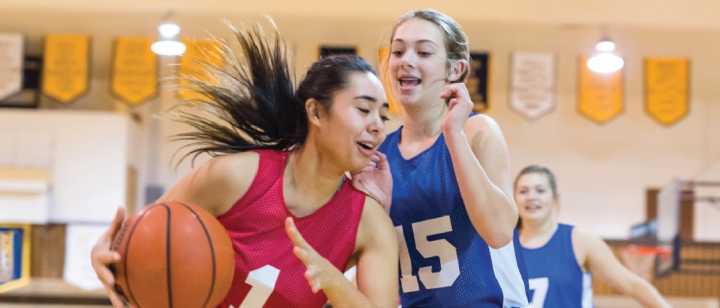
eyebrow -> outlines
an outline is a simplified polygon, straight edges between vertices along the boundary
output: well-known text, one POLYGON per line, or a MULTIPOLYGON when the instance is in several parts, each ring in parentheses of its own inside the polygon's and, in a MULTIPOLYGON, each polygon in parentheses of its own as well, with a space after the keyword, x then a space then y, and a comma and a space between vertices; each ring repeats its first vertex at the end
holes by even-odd
MULTIPOLYGON (((375 103, 379 102, 378 101, 378 99, 374 97, 366 95, 361 95, 353 98, 353 100, 365 100, 375 103)), ((389 103, 386 101, 382 103, 382 107, 387 108, 389 108, 389 103)))
MULTIPOLYGON (((422 39, 417 41, 416 40, 415 44, 429 43, 435 46, 438 46, 438 44, 431 40, 427 39, 422 39)), ((393 42, 397 42, 406 43, 403 39, 397 38, 396 37, 393 41, 393 42)))

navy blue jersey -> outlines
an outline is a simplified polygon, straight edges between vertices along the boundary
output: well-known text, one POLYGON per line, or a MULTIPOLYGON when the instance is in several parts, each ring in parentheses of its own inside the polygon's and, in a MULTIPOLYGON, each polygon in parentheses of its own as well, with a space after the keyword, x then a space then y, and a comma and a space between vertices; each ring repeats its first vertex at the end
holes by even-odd
POLYGON ((480 236, 470 221, 460 194, 449 152, 442 134, 431 147, 411 159, 404 159, 398 150, 402 128, 387 136, 380 149, 387 157, 393 175, 393 193, 390 213, 401 245, 400 262, 401 303, 403 307, 527 307, 527 296, 523 278, 519 269, 515 246, 512 242, 500 249, 491 249, 480 236))
POLYGON ((533 308, 552 307, 580 307, 585 308, 592 307, 591 275, 583 271, 578 263, 573 249, 572 238, 573 225, 559 224, 551 239, 542 247, 531 249, 521 247, 521 254, 524 259, 529 278, 528 283, 530 290, 531 304, 533 308))

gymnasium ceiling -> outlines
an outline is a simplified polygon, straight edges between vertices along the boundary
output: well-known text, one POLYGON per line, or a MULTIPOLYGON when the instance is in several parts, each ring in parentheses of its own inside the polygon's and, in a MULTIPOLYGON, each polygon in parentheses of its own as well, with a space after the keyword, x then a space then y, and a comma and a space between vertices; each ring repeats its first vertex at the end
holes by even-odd
MULTIPOLYGON (((228 18, 234 22, 246 16, 259 16, 266 14, 276 17, 306 21, 325 19, 340 23, 346 20, 369 22, 375 20, 379 24, 388 24, 401 13, 413 8, 433 7, 449 14, 461 22, 540 23, 572 28, 628 26, 674 30, 720 32, 720 0, 501 0, 481 0, 465 1, 453 0, 435 1, 419 0, 411 1, 373 0, 351 1, 309 0, 281 1, 269 0, 46 0, 0 0, 0 32, 22 32, 28 37, 27 46, 29 53, 39 50, 42 35, 47 33, 78 32, 91 34, 94 41, 93 48, 108 45, 114 35, 153 35, 155 26, 167 12, 171 10, 184 29, 197 32, 213 31, 213 25, 220 26, 219 19, 228 18)), ((96 50, 101 56, 105 58, 106 51, 96 50)))

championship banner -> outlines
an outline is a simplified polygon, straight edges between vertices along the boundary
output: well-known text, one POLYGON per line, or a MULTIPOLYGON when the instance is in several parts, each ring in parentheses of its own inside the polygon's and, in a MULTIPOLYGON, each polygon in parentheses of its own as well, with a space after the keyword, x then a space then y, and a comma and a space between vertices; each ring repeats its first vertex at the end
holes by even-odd
POLYGON ((0 101, 18 92, 22 89, 23 69, 23 37, 19 34, 6 34, 0 33, 0 101))
POLYGON ((61 103, 70 103, 86 93, 89 87, 89 65, 90 37, 82 35, 48 35, 45 39, 45 50, 43 72, 43 81, 42 90, 43 94, 61 103))
POLYGON ((216 67, 220 67, 225 64, 221 54, 221 48, 218 42, 213 40, 206 39, 204 40, 182 40, 187 48, 180 60, 180 73, 178 93, 178 98, 189 101, 205 99, 203 96, 192 90, 192 80, 206 81, 213 82, 217 80, 207 71, 207 66, 216 67))
POLYGON ((399 103, 394 100, 394 96, 392 90, 392 85, 390 77, 389 67, 389 63, 390 49, 387 47, 381 47, 378 51, 378 70, 387 98, 389 106, 389 112, 394 115, 399 115, 402 111, 402 107, 399 103))
POLYGON ((556 104, 555 99, 555 56, 551 53, 513 52, 512 57, 511 98, 511 108, 522 115, 531 120, 537 119, 548 113, 554 109, 556 104))
POLYGON ((24 286, 29 282, 30 276, 30 225, 0 225, 0 293, 6 292, 13 289, 24 286))
POLYGON ((156 55, 151 50, 151 39, 146 37, 128 37, 117 37, 114 44, 111 80, 111 93, 123 101, 132 106, 137 106, 154 97, 157 95, 158 81, 157 72, 158 68, 156 55))
POLYGON ((587 56, 580 56, 578 66, 579 70, 578 91, 578 112, 595 123, 602 124, 606 123, 620 114, 624 110, 623 95, 623 69, 611 74, 602 74, 593 72, 586 66, 587 56))
POLYGON ((646 58, 644 62, 645 80, 644 78, 645 94, 645 107, 646 111, 655 121, 666 126, 673 125, 686 116, 689 110, 689 60, 686 58, 646 58))
POLYGON ((470 55, 470 63, 469 74, 466 83, 471 99, 474 105, 473 110, 475 112, 486 112, 489 108, 489 97, 490 75, 490 54, 485 52, 472 52, 470 55))

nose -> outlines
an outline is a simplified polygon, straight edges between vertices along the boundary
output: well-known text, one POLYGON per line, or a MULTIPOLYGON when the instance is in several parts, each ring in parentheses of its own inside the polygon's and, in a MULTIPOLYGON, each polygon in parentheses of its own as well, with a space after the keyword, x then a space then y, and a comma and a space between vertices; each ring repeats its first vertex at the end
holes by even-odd
POLYGON ((401 59, 401 63, 400 63, 402 68, 414 68, 417 58, 416 53, 412 51, 407 51, 402 54, 401 59))
POLYGON ((369 124, 368 127, 368 132, 369 132, 374 135, 381 134, 385 133, 384 132, 384 122, 379 114, 377 115, 372 117, 372 119, 369 124))

